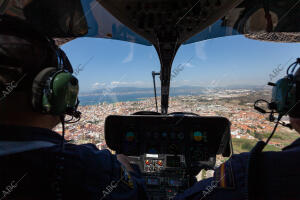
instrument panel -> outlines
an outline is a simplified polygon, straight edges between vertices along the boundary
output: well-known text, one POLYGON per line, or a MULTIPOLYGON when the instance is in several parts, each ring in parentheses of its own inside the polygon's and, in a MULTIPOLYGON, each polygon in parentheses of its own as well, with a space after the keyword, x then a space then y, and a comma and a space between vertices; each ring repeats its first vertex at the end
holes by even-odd
POLYGON ((195 176, 199 173, 201 169, 208 169, 214 167, 217 153, 227 157, 231 155, 231 146, 230 123, 226 118, 218 117, 185 116, 143 115, 122 116, 114 115, 106 117, 105 126, 105 136, 106 142, 109 148, 119 153, 127 155, 130 159, 130 163, 138 167, 144 177, 148 194, 150 199, 172 199, 176 194, 182 192, 196 182, 195 176))
POLYGON ((135 115, 127 116, 111 115, 106 118, 105 125, 105 136, 106 142, 109 148, 117 152, 121 152, 126 155, 131 156, 136 156, 148 153, 151 154, 173 154, 190 153, 197 160, 206 160, 209 155, 223 154, 223 156, 227 157, 231 155, 231 150, 230 145, 231 140, 230 131, 230 123, 228 119, 221 117, 208 117, 186 116, 154 116, 135 115))
MULTIPOLYGON (((185 153, 183 154, 190 156, 194 160, 206 160, 209 158, 209 154, 210 150, 208 146, 208 140, 207 131, 203 131, 198 129, 188 131, 182 130, 174 131, 176 130, 168 131, 148 131, 144 130, 136 131, 132 130, 124 131, 121 135, 120 153, 121 152, 126 155, 133 156, 144 154, 173 154, 175 155, 185 153)), ((216 154, 212 151, 212 155, 216 154)))

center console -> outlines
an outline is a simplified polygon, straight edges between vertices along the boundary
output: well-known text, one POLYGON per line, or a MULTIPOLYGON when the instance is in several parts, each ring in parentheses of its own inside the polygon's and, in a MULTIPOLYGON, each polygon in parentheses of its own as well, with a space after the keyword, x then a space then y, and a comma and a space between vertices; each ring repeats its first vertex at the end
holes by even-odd
POLYGON ((231 156, 231 150, 230 123, 226 118, 218 117, 180 116, 155 116, 134 115, 130 116, 108 116, 105 123, 105 137, 108 147, 118 153, 124 154, 128 156, 132 165, 140 171, 145 181, 149 199, 171 199, 191 186, 196 181, 195 176, 203 169, 212 169, 215 164, 217 154, 221 154, 224 156, 231 156))

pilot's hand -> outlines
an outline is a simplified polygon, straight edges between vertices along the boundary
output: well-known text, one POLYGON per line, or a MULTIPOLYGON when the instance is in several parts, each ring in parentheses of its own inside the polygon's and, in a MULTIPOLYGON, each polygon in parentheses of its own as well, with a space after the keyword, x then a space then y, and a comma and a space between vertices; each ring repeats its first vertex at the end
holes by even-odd
POLYGON ((118 160, 122 165, 123 163, 123 165, 126 169, 126 170, 130 172, 134 172, 133 168, 131 167, 130 162, 127 156, 123 154, 118 154, 116 155, 118 160))

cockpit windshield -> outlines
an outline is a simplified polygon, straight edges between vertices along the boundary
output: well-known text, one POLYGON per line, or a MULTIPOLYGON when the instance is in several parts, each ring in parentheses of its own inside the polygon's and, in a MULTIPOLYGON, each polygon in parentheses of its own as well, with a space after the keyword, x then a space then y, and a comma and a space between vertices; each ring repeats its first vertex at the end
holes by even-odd
MULTIPOLYGON (((253 106, 255 101, 259 99, 270 100, 272 87, 268 86, 268 82, 275 82, 286 75, 287 68, 298 57, 299 47, 296 43, 285 43, 267 42, 250 39, 245 36, 233 36, 231 37, 219 38, 182 46, 179 50, 172 67, 169 107, 169 113, 176 112, 194 113, 203 116, 221 116, 226 117, 232 122, 231 131, 235 153, 249 151, 257 141, 268 137, 274 127, 274 123, 267 121, 268 115, 264 115, 256 111, 253 106)), ((62 46, 69 57, 74 69, 74 74, 79 78, 80 86, 80 104, 79 109, 82 113, 82 119, 76 124, 69 126, 66 138, 78 143, 92 142, 100 148, 105 148, 104 133, 104 120, 109 115, 126 115, 141 111, 151 111, 156 112, 152 71, 160 72, 160 65, 157 53, 153 47, 117 41, 82 38, 74 40, 62 46)), ((297 138, 297 134, 285 127, 281 127, 266 150, 279 150, 297 138)), ((157 96, 158 112, 160 112, 160 78, 158 74, 155 78, 157 96)), ((283 118, 283 121, 288 122, 288 118, 283 118)), ((59 126, 56 131, 60 131, 59 126)))

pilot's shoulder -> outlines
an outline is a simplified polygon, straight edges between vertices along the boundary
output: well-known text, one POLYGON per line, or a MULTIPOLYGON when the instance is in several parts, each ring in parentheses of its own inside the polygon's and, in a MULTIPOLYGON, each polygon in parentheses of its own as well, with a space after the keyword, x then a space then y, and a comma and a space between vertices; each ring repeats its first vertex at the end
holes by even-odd
POLYGON ((233 171, 236 171, 245 170, 248 165, 250 156, 250 152, 244 152, 246 153, 236 154, 232 155, 229 159, 218 167, 218 169, 221 169, 223 167, 228 168, 232 168, 233 171))
POLYGON ((65 153, 70 155, 75 158, 78 161, 86 163, 83 165, 88 166, 89 169, 93 168, 98 169, 97 171, 101 170, 99 169, 108 170, 113 168, 115 167, 111 165, 119 165, 119 163, 117 160, 116 156, 112 154, 109 150, 105 149, 106 150, 100 150, 93 144, 83 144, 77 145, 73 144, 69 144, 65 146, 65 153))
POLYGON ((104 149, 100 150, 96 147, 96 145, 89 143, 88 144, 84 144, 80 145, 83 150, 89 152, 92 156, 103 157, 108 157, 116 159, 116 156, 109 151, 108 149, 104 149))
POLYGON ((223 163, 215 170, 214 177, 215 184, 221 189, 236 189, 239 185, 244 183, 247 173, 250 153, 244 153, 240 154, 236 154, 232 156, 229 160, 223 163))
POLYGON ((96 156, 101 155, 110 156, 112 155, 110 151, 108 149, 100 150, 93 144, 92 143, 82 144, 78 144, 80 145, 68 143, 69 144, 65 145, 65 149, 68 153, 69 152, 76 154, 90 154, 92 156, 96 156))

